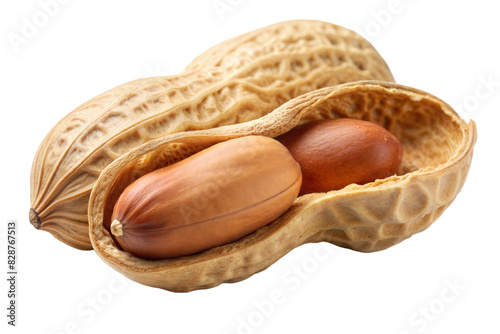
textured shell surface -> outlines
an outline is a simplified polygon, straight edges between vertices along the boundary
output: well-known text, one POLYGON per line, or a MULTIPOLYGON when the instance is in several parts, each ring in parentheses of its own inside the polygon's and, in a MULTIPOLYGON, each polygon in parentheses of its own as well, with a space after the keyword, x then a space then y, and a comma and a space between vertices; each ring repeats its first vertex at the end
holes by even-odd
POLYGON ((101 171, 118 157, 147 142, 176 132, 215 128, 257 119, 267 114, 285 102, 304 93, 321 88, 358 80, 373 80, 394 81, 392 75, 384 60, 368 42, 352 31, 329 23, 318 21, 299 20, 282 22, 236 37, 211 48, 194 60, 184 72, 173 76, 145 78, 126 83, 110 90, 81 105, 57 123, 40 144, 33 161, 31 176, 31 200, 30 221, 35 227, 49 232, 58 239, 75 248, 92 249, 88 234, 88 202, 91 191, 101 171))
POLYGON ((237 282, 265 269, 291 250, 305 243, 325 241, 361 252, 379 251, 395 245, 430 226, 453 201, 463 186, 471 163, 473 148, 477 135, 474 121, 467 123, 458 116, 449 105, 438 98, 422 91, 393 83, 370 81, 360 81, 316 90, 293 99, 270 113, 256 120, 212 129, 177 133, 148 142, 132 150, 111 163, 101 174, 92 192, 89 205, 90 238, 96 252, 109 265, 133 280, 146 285, 174 291, 187 291, 213 287, 226 282, 237 282), (341 117, 367 120, 383 126, 399 139, 403 148, 403 160, 397 175, 362 185, 352 184, 340 190, 299 196, 288 211, 270 224, 235 242, 197 254, 173 259, 153 261, 141 259, 119 249, 108 232, 113 205, 125 187, 144 174, 171 164, 219 142, 247 135, 261 135, 275 138, 303 122, 341 117))

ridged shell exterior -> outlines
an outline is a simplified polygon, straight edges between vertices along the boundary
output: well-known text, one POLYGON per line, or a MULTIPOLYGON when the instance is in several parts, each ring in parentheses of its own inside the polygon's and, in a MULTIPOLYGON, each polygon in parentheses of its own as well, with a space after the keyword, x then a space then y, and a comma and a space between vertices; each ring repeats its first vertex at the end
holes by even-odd
POLYGON ((89 206, 90 238, 96 253, 109 265, 131 279, 143 284, 173 291, 187 291, 213 287, 225 282, 237 282, 265 269, 291 250, 304 243, 325 241, 362 252, 371 252, 386 249, 429 227, 453 201, 463 186, 470 166, 476 135, 475 123, 471 121, 467 124, 443 101, 425 92, 397 84, 365 81, 321 89, 303 95, 286 103, 268 115, 254 121, 209 130, 177 133, 146 143, 116 160, 103 171, 92 193, 89 206), (218 142, 246 135, 261 135, 276 137, 304 121, 338 117, 347 117, 372 121, 385 127, 399 138, 403 147, 403 162, 398 175, 363 185, 351 185, 341 190, 300 196, 287 212, 269 225, 234 243, 215 248, 199 254, 169 260, 149 261, 135 257, 117 248, 107 231, 112 208, 120 192, 135 179, 148 172, 173 163, 218 142))
POLYGON ((34 226, 51 233, 58 239, 76 248, 89 249, 87 209, 90 193, 101 171, 114 160, 134 148, 148 141, 181 131, 206 129, 244 122, 259 118, 291 99, 309 91, 346 82, 368 79, 393 81, 393 77, 384 60, 368 42, 350 30, 320 21, 299 20, 283 22, 239 36, 210 49, 195 60, 183 73, 174 76, 146 78, 124 84, 102 94, 83 104, 64 118, 50 131, 41 144, 34 158, 31 176, 31 203, 30 220, 34 226))

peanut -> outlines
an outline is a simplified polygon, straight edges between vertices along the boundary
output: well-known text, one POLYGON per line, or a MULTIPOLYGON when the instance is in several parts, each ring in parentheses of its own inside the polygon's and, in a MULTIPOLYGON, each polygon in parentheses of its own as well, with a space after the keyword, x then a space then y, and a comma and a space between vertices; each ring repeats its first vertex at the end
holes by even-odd
POLYGON ((396 174, 402 160, 402 152, 401 145, 396 137, 384 128, 372 122, 345 118, 311 122, 296 128, 279 137, 279 141, 287 147, 296 161, 300 164, 303 175, 303 180, 300 195, 318 192, 327 192, 333 190, 338 190, 352 183, 361 185, 370 182, 388 177, 396 174))
POLYGON ((272 221, 286 211, 298 195, 302 179, 300 169, 286 148, 274 139, 260 136, 249 136, 223 142, 197 153, 182 161, 147 174, 128 186, 120 196, 115 205, 112 217, 111 232, 124 250, 139 257, 154 259, 169 258, 193 254, 238 240, 272 221))

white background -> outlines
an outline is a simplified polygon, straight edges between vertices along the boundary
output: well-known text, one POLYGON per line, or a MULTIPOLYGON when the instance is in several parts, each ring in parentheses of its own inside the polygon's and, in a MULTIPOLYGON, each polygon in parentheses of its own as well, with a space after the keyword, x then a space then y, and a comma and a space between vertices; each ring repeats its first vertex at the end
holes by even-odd
POLYGON ((3 1, 0 7, 1 176, 0 203, 2 277, 6 277, 6 224, 10 218, 18 221, 18 315, 16 328, 7 325, 7 279, 0 280, 1 332, 16 333, 130 333, 382 333, 386 334, 443 333, 500 333, 500 292, 499 253, 500 219, 498 214, 499 198, 500 51, 498 11, 490 0, 460 1, 403 0, 323 1, 205 0, 201 1, 130 1, 62 0, 47 22, 39 21, 39 30, 16 47, 8 39, 14 34, 21 35, 24 25, 40 15, 47 0, 3 1), (196 56, 214 44, 236 35, 283 20, 299 18, 318 19, 342 25, 365 35, 387 61, 397 81, 429 92, 448 102, 465 118, 473 118, 478 124, 479 136, 469 177, 457 199, 438 221, 427 230, 388 250, 371 254, 358 253, 328 244, 310 244, 297 248, 266 270, 242 282, 189 293, 174 293, 140 285, 117 274, 92 252, 73 249, 58 241, 48 233, 35 230, 28 221, 30 167, 37 147, 50 128, 61 118, 82 103, 112 87, 140 77, 178 73, 196 56), (218 3, 226 4, 226 12, 218 12, 213 6, 218 3), (281 295, 279 301, 269 301, 274 295, 281 295))

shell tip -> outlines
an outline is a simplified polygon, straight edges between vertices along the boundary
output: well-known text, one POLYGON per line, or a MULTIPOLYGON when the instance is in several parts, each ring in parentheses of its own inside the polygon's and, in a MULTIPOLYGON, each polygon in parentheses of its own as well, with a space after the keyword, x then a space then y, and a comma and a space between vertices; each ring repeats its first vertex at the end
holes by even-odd
POLYGON ((115 236, 122 236, 123 234, 123 226, 119 221, 115 219, 112 223, 110 227, 111 231, 111 233, 115 236))
POLYGON ((36 229, 40 229, 41 227, 41 220, 37 212, 32 208, 31 207, 29 214, 29 218, 30 222, 36 229))

